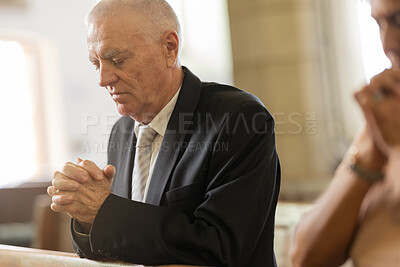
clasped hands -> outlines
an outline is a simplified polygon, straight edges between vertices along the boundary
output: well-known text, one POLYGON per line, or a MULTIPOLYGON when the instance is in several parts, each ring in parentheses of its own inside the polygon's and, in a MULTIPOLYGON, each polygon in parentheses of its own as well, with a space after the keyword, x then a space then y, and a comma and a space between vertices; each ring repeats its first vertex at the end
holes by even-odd
POLYGON ((370 84, 366 86, 361 90, 355 94, 355 96, 363 111, 367 124, 368 129, 375 143, 382 154, 388 157, 400 147, 400 70, 388 69, 372 78, 370 84))
POLYGON ((96 164, 91 161, 78 159, 76 164, 69 162, 65 164, 61 172, 57 171, 53 176, 52 185, 48 187, 47 192, 52 198, 51 210, 58 212, 63 212, 67 213, 73 218, 77 220, 88 230, 92 224, 96 216, 98 211, 105 200, 111 192, 111 186, 115 171, 115 167, 108 165, 102 170, 96 164))
POLYGON ((400 155, 400 71, 393 69, 387 69, 371 79, 370 84, 355 93, 355 97, 362 109, 367 125, 367 130, 365 136, 361 138, 357 145, 363 149, 366 147, 373 147, 373 150, 369 149, 369 153, 364 153, 368 159, 366 163, 376 170, 378 166, 380 171, 385 173, 385 182, 389 183, 393 194, 399 198, 400 196, 400 181, 399 177, 400 155), (374 145, 364 145, 371 142, 374 145))

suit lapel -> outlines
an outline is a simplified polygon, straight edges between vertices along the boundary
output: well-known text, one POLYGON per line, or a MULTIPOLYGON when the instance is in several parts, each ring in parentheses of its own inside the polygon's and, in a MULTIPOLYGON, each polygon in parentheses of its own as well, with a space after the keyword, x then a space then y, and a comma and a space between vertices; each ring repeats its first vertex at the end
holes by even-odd
POLYGON ((179 94, 177 102, 168 124, 158 156, 151 180, 146 199, 146 203, 156 205, 160 205, 163 194, 167 183, 170 178, 172 170, 176 164, 181 146, 188 130, 191 126, 194 112, 197 106, 201 91, 201 81, 185 67, 183 69, 185 74, 181 90, 179 94), (180 124, 180 117, 185 122, 180 124))
POLYGON ((134 161, 136 141, 136 136, 132 127, 129 140, 126 145, 123 149, 123 154, 121 158, 119 168, 117 168, 118 173, 117 174, 118 177, 115 177, 112 191, 116 194, 122 197, 131 199, 131 192, 132 174, 134 161))

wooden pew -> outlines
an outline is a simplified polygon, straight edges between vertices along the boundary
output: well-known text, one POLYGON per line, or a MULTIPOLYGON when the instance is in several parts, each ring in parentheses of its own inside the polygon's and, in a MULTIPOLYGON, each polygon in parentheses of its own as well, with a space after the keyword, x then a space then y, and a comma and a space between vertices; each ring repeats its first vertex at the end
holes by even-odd
MULTIPOLYGON (((110 267, 141 266, 137 265, 117 262, 102 262, 79 258, 76 254, 46 250, 34 249, 14 246, 0 245, 0 266, 5 267, 55 267, 53 266, 62 267, 110 267)), ((170 265, 167 267, 182 267, 186 265, 170 265)))

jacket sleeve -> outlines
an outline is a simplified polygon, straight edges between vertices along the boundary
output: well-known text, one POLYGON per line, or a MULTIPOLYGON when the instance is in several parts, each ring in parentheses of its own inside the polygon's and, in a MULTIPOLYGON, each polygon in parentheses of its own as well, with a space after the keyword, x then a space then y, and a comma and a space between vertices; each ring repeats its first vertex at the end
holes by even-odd
POLYGON ((89 234, 84 231, 82 226, 75 219, 71 219, 70 229, 71 233, 72 241, 72 245, 75 252, 82 258, 87 258, 99 260, 103 260, 110 259, 105 255, 100 254, 102 253, 96 252, 98 253, 92 252, 90 245, 89 238, 89 234))

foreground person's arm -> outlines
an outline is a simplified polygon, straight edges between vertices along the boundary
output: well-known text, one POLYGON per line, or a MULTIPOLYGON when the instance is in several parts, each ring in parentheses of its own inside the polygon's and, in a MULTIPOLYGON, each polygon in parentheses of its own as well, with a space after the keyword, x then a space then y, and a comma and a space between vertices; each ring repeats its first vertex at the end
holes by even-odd
MULTIPOLYGON (((294 244, 292 252, 292 259, 294 266, 337 266, 343 263, 347 260, 349 251, 356 228, 361 205, 372 183, 364 179, 351 170, 347 163, 347 156, 337 170, 334 179, 327 190, 316 203, 312 211, 305 215, 297 227, 295 235, 294 244)), ((355 140, 354 144, 358 149, 357 162, 362 166, 368 166, 368 170, 376 172, 380 172, 385 160, 375 148, 372 141, 365 131, 355 140)))

